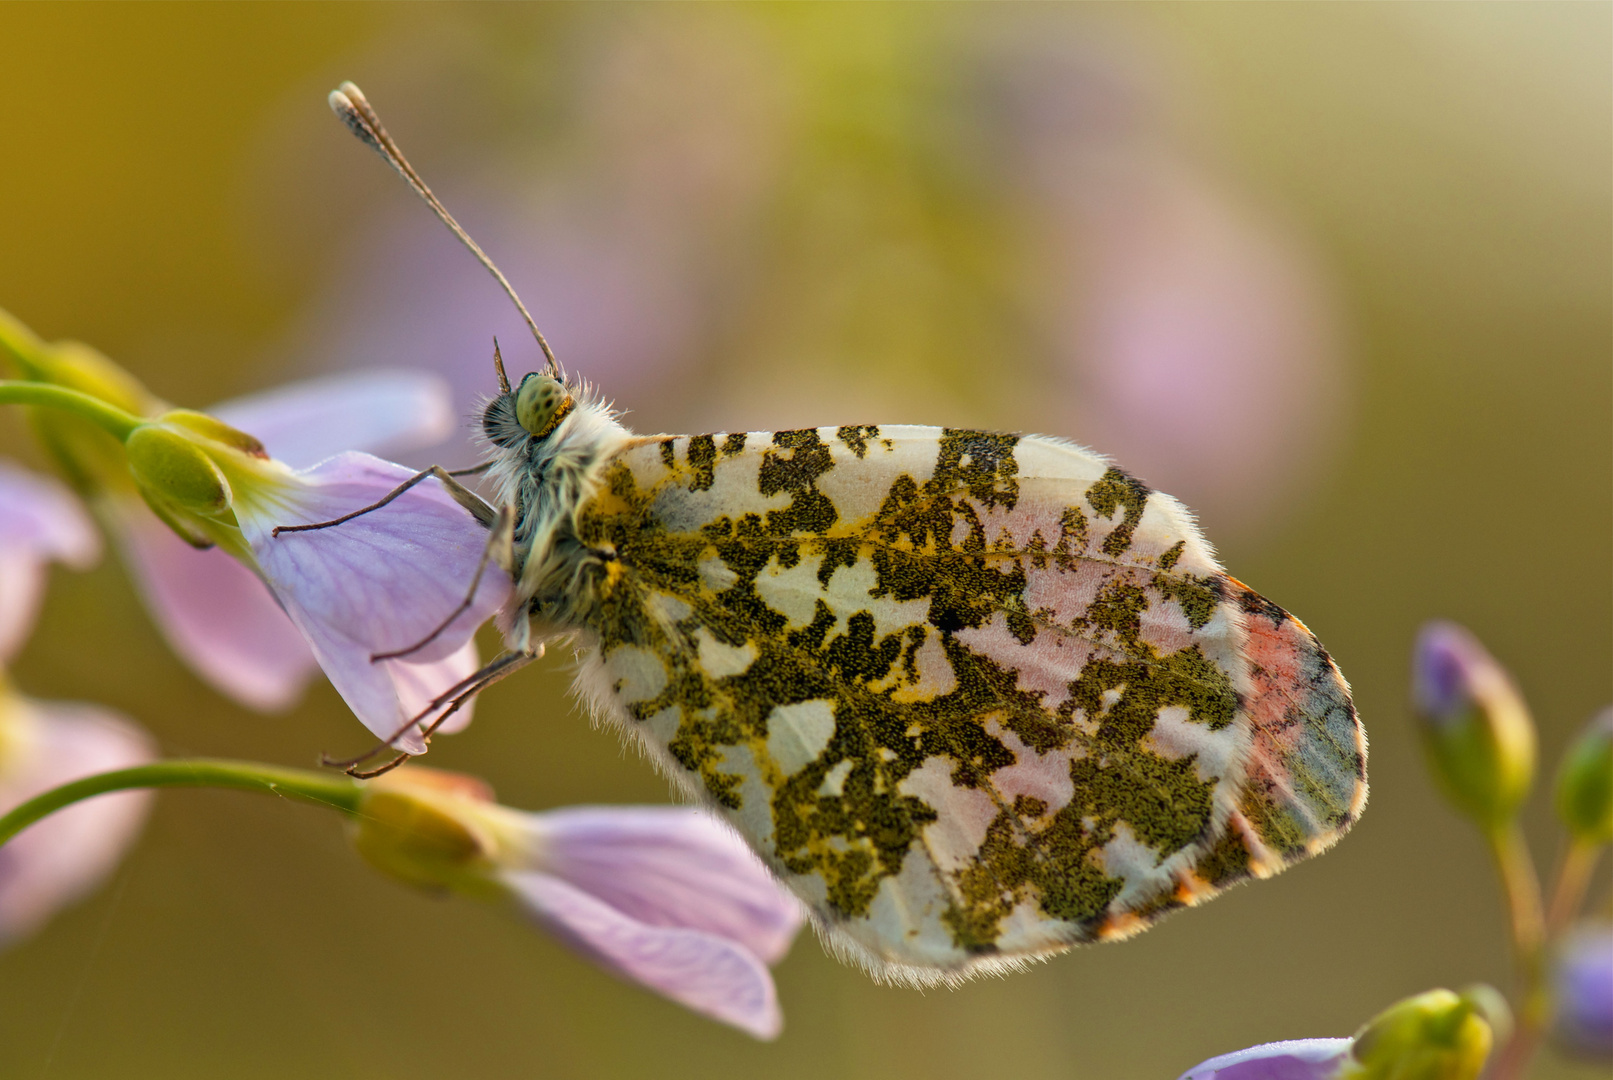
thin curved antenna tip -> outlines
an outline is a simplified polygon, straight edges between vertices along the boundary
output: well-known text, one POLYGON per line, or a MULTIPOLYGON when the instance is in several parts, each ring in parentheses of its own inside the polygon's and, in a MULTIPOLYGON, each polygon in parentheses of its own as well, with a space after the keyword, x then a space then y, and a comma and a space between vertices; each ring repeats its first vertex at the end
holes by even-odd
POLYGON ((493 339, 494 347, 493 361, 498 383, 502 393, 509 393, 511 388, 502 359, 496 334, 493 339))
MULTIPOLYGON (((558 376, 559 366, 556 357, 525 306, 507 279, 481 248, 457 222, 415 171, 386 131, 377 114, 358 87, 350 81, 345 81, 327 96, 327 100, 334 113, 359 140, 380 154, 495 279, 511 300, 531 331, 545 358, 547 373, 558 376)), ((506 392, 509 388, 498 360, 501 384, 506 392)))

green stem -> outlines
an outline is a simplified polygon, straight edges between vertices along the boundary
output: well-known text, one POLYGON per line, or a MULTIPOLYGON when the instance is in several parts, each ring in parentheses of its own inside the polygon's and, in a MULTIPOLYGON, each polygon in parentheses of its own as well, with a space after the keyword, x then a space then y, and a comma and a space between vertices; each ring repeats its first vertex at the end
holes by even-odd
POLYGON ((347 778, 310 770, 284 768, 249 762, 214 759, 178 759, 99 774, 65 784, 33 798, 0 817, 0 846, 31 824, 66 806, 101 794, 138 788, 215 787, 275 794, 356 814, 363 787, 347 778))
POLYGON ((1588 887, 1602 846, 1592 840, 1576 837, 1571 839, 1563 858, 1552 894, 1549 912, 1546 919, 1546 935, 1548 940, 1554 940, 1563 931, 1578 912, 1588 887))
POLYGON ((0 404, 15 404, 54 408, 76 414, 97 424, 121 441, 125 441, 134 429, 148 422, 91 395, 53 384, 27 381, 0 381, 0 404))
POLYGON ((1514 951, 1518 971, 1517 1026, 1490 1075, 1491 1080, 1516 1080, 1523 1076, 1541 1035, 1548 1011, 1544 982, 1544 952, 1546 929, 1539 879, 1521 830, 1515 821, 1487 831, 1487 835, 1508 902, 1514 951))

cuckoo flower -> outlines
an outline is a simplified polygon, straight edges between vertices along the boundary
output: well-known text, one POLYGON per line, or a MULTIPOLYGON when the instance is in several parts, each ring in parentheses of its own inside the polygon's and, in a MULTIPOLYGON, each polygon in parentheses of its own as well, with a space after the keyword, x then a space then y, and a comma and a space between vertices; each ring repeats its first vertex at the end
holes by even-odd
MULTIPOLYGON (((128 566, 161 631, 177 654, 219 690, 260 712, 284 709, 293 703, 318 666, 309 645, 253 570, 218 548, 196 549, 159 521, 133 492, 102 500, 128 566)), ((396 452, 438 441, 454 426, 446 386, 437 378, 411 372, 378 370, 310 380, 214 406, 208 412, 237 430, 252 432, 276 459, 296 469, 309 468, 341 451, 396 452)), ((442 673, 446 686, 476 669, 476 655, 470 647, 442 673)))
MULTIPOLYGON (((74 482, 108 508, 147 596, 180 652, 226 689, 263 708, 288 703, 308 669, 306 647, 359 718, 374 732, 391 739, 416 719, 431 723, 425 707, 478 667, 472 633, 501 605, 510 585, 504 571, 492 566, 480 577, 476 594, 453 624, 435 633, 444 617, 457 610, 480 566, 486 530, 434 480, 418 485, 380 510, 328 531, 276 534, 276 526, 325 522, 378 502, 412 472, 346 446, 419 443, 448 427, 444 393, 436 382, 387 373, 343 377, 221 407, 226 418, 258 429, 288 460, 271 458, 263 440, 214 415, 165 407, 110 361, 84 346, 44 343, 0 312, 0 351, 28 378, 0 385, 0 402, 42 406, 34 417, 41 434, 74 482), (222 558, 232 557, 268 585, 275 608, 222 558), (148 512, 190 548, 218 550, 196 557, 159 535, 148 512), (287 633, 287 618, 306 646, 287 633)), ((415 730, 396 738, 398 748, 420 753, 425 741, 415 730)))
MULTIPOLYGON (((144 793, 126 793, 72 808, 34 826, 0 851, 0 943, 32 932, 59 908, 90 890, 108 874, 141 825, 148 800, 144 793)), ((0 813, 58 784, 86 775, 145 762, 153 756, 148 740, 136 727, 111 712, 90 706, 29 700, 11 690, 0 673, 0 813)), ((47 560, 55 558, 80 568, 93 561, 99 551, 92 525, 74 499, 56 484, 0 462, 0 662, 10 658, 30 628, 44 582, 47 560)))
POLYGON ((358 851, 379 868, 414 885, 509 902, 581 954, 620 977, 636 982, 693 1010, 768 1040, 780 1033, 782 1020, 769 967, 783 957, 802 922, 799 907, 730 828, 702 810, 672 807, 582 807, 530 814, 497 805, 478 780, 424 769, 404 768, 369 786, 352 834, 358 851))
POLYGON ((1365 1024, 1352 1038, 1290 1040, 1261 1045, 1208 1060, 1181 1075, 1180 1080, 1478 1080, 1488 1058, 1496 1029, 1511 1026, 1502 997, 1488 986, 1474 986, 1460 994, 1437 989, 1397 1002, 1365 1024))

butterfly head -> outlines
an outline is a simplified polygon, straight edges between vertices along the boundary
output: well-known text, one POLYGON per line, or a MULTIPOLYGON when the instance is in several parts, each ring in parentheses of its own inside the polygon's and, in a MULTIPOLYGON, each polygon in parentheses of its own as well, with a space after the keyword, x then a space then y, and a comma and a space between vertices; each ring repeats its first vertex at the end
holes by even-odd
POLYGON ((484 411, 482 422, 485 435, 494 445, 511 448, 529 439, 544 439, 552 433, 576 405, 576 400, 563 382, 547 374, 534 372, 526 375, 514 391, 508 390, 489 401, 484 411))

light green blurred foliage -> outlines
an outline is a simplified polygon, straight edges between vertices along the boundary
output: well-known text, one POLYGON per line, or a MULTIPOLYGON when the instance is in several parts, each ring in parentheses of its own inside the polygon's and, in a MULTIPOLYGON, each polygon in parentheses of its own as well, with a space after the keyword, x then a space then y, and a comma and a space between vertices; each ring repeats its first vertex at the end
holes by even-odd
MULTIPOLYGON (((1044 427, 1053 373, 1025 319, 1042 225, 971 172, 994 147, 969 144, 954 57, 1029 17, 1041 42, 1142 59, 1168 100, 1166 128, 1226 184, 1306 236, 1334 281, 1350 347, 1338 453, 1306 472, 1256 530, 1211 523, 1228 569, 1306 619, 1352 680, 1372 741, 1372 805, 1335 851, 1120 944, 1084 950, 1011 978, 928 994, 878 987, 803 940, 777 973, 788 1027, 777 1044, 758 1045, 609 978, 495 913, 398 889, 356 862, 327 815, 219 792, 168 792, 116 883, 0 960, 0 1075, 68 1077, 801 1076, 1166 1078, 1207 1057, 1271 1039, 1347 1034, 1360 1018, 1426 986, 1506 981, 1505 921, 1481 845, 1427 784, 1407 706, 1407 658, 1417 625, 1435 615, 1462 621, 1509 663, 1540 724, 1541 761, 1556 762, 1584 718, 1611 698, 1613 528, 1610 208, 1609 8, 1595 4, 1161 5, 732 8, 230 5, 3 5, 8 166, 0 172, 0 303, 45 337, 89 341, 176 405, 195 407, 302 373, 281 346, 321 292, 368 204, 408 196, 329 119, 322 95, 345 77, 361 84, 430 179, 452 160, 487 186, 518 184, 519 147, 583 171, 590 160, 558 104, 612 42, 650 21, 772 41, 778 65, 740 69, 779 146, 763 214, 734 241, 767 240, 738 318, 719 320, 712 356, 645 401, 612 387, 641 430, 675 429, 717 412, 739 427, 836 400, 900 411, 881 420, 1044 427)), ((207 690, 165 651, 113 561, 86 575, 55 574, 43 622, 13 672, 27 693, 101 701, 135 716, 172 751, 300 763, 365 746, 364 734, 326 686, 285 717, 253 716, 207 690)), ((490 690, 469 730, 435 746, 428 764, 486 775, 505 801, 526 806, 665 799, 665 785, 566 702, 563 657, 490 690)), ((46 466, 15 414, 0 418, 0 453, 46 466)), ((1546 855, 1552 808, 1537 798, 1524 817, 1546 855)), ((1544 1060, 1538 1077, 1593 1075, 1544 1060)))

